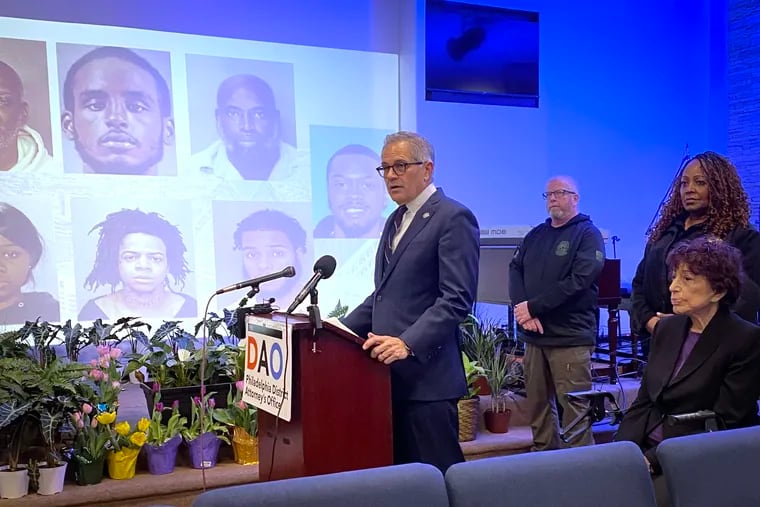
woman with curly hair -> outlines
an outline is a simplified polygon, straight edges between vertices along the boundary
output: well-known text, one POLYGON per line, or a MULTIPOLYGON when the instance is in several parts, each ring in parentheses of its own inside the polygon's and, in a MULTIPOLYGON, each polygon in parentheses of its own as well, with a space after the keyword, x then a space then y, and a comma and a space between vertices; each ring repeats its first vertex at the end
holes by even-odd
POLYGON ((665 263, 668 254, 676 243, 709 234, 723 240, 741 250, 743 267, 745 274, 739 299, 732 308, 738 315, 751 322, 756 322, 760 300, 760 234, 749 225, 750 210, 748 198, 735 167, 728 159, 714 152, 708 151, 697 155, 689 161, 671 187, 668 200, 660 210, 659 219, 648 232, 648 241, 643 258, 639 264, 633 281, 632 302, 632 327, 643 339, 652 336, 654 328, 663 317, 673 313, 668 287, 670 282, 669 274, 665 263))
POLYGON ((182 290, 187 275, 190 271, 184 256, 186 251, 181 231, 158 214, 126 209, 108 215, 105 220, 94 226, 90 232, 99 230, 99 238, 94 265, 84 284, 85 288, 96 291, 99 286, 110 286, 111 293, 92 299, 85 304, 79 314, 79 320, 116 319, 127 316, 137 316, 145 318, 183 318, 197 316, 196 299, 172 290, 172 284, 182 290))

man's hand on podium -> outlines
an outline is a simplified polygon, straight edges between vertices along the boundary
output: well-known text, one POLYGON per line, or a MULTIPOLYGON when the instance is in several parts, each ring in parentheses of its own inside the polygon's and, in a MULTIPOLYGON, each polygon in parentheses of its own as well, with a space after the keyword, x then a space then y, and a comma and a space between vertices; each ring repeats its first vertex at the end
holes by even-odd
POLYGON ((367 339, 362 346, 363 350, 367 350, 371 349, 370 356, 385 364, 390 364, 396 361, 405 359, 409 356, 411 351, 405 342, 397 337, 382 335, 376 335, 370 332, 367 339))

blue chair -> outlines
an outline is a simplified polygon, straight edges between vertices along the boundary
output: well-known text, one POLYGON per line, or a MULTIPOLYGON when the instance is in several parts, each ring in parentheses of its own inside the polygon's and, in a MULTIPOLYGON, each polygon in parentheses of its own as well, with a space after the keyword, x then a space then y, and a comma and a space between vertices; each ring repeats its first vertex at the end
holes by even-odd
POLYGON ((722 505, 734 507, 755 506, 760 505, 760 481, 757 476, 760 469, 760 427, 746 428, 699 434, 666 439, 657 448, 657 458, 662 468, 668 489, 672 507, 712 507, 722 505))
POLYGON ((193 503, 192 507, 246 507, 265 506, 269 507, 294 506, 325 507, 449 507, 443 476, 437 468, 424 464, 408 464, 362 470, 228 487, 208 491, 198 496, 193 503))
POLYGON ((526 506, 535 507, 563 506, 570 507, 613 506, 618 507, 652 507, 656 506, 652 484, 645 461, 638 446, 630 442, 615 442, 608 444, 508 456, 455 464, 446 471, 445 480, 451 506, 456 507, 526 506))

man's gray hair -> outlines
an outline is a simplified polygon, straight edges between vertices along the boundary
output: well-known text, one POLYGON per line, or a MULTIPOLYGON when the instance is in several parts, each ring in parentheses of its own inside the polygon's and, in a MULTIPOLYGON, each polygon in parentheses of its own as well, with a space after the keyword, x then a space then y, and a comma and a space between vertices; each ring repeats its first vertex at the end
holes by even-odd
POLYGON ((425 138, 419 134, 407 131, 399 131, 399 132, 387 135, 384 142, 384 148, 389 145, 401 142, 408 142, 411 148, 411 154, 417 161, 424 162, 430 161, 435 163, 435 156, 432 144, 425 138))

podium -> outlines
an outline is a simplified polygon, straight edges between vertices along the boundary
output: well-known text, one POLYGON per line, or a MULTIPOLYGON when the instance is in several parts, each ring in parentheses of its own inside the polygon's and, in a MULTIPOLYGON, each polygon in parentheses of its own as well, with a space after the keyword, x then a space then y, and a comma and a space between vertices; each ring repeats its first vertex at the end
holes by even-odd
MULTIPOLYGON (((275 314, 254 316, 287 326, 291 333, 286 338, 292 366, 292 373, 290 400, 290 421, 285 420, 263 410, 258 409, 259 479, 263 481, 308 476, 391 465, 393 461, 392 417, 390 368, 373 359, 361 347, 363 340, 327 322, 323 322, 323 329, 315 329, 306 316, 275 314)), ((243 319, 242 338, 247 334, 245 319, 239 312, 239 318, 243 319)))
POLYGON ((617 348, 619 316, 619 306, 621 302, 620 287, 620 259, 606 259, 599 277, 598 282, 599 291, 598 296, 598 305, 601 307, 606 307, 608 312, 608 328, 609 350, 599 349, 598 350, 609 353, 610 368, 609 381, 610 384, 616 384, 618 380, 617 361, 617 348))

